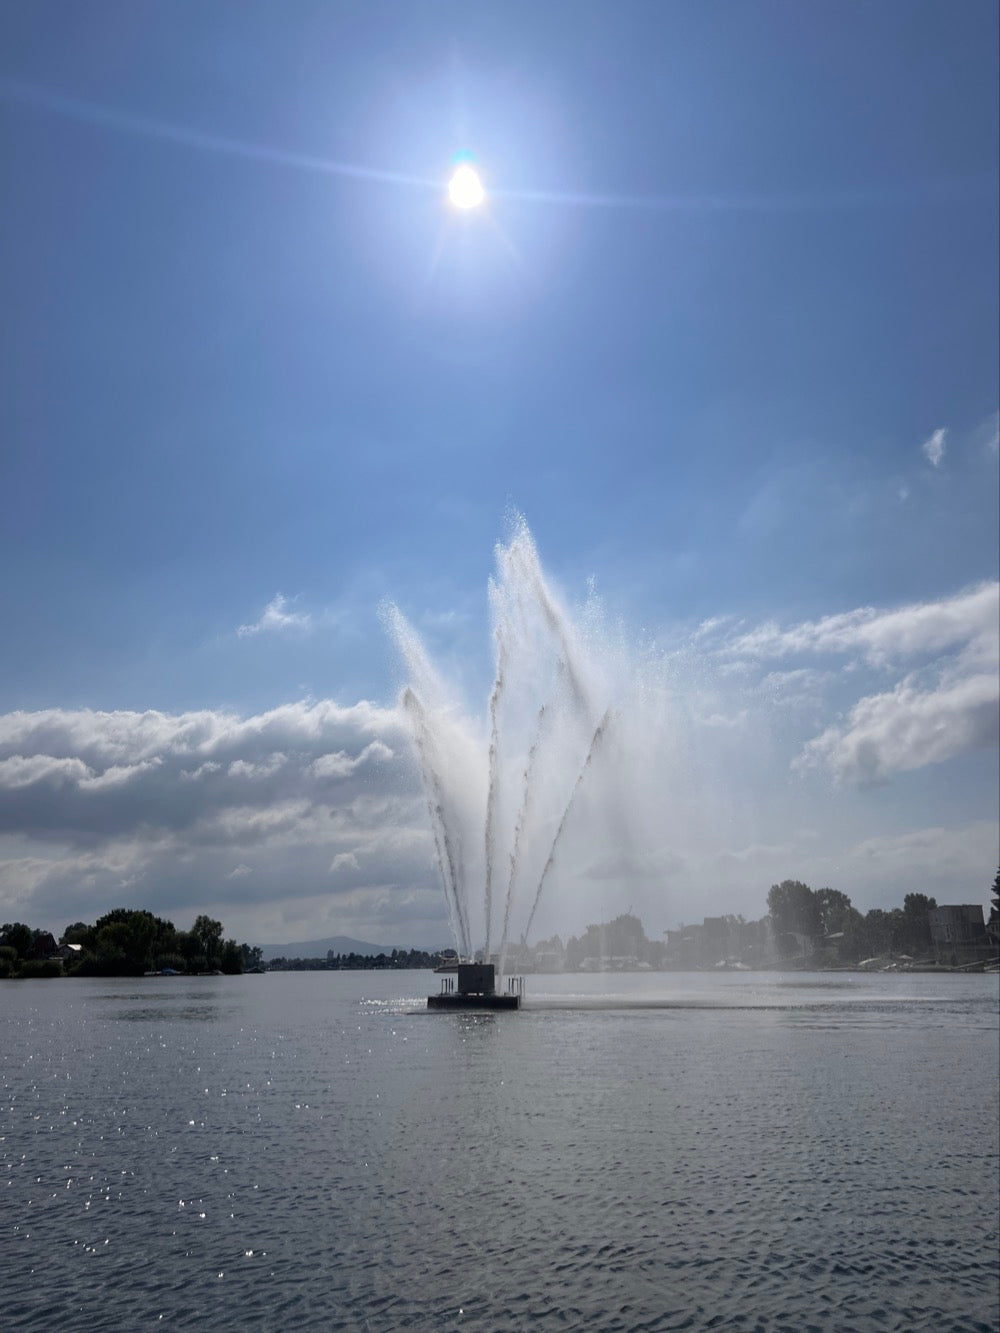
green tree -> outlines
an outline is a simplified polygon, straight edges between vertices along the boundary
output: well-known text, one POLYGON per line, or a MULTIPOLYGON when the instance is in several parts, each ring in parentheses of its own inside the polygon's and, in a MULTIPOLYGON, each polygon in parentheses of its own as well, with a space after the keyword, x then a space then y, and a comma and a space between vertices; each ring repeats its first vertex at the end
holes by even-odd
POLYGON ((1000 923, 1000 869, 998 869, 990 891, 991 901, 991 908, 989 918, 989 923, 994 926, 1000 923))
POLYGON ((224 940, 220 953, 219 965, 222 972, 228 975, 237 975, 243 972, 243 960, 241 950, 234 939, 224 940))
POLYGON ((888 912, 881 909, 871 909, 864 917, 864 940, 866 953, 872 955, 882 955, 899 951, 905 930, 905 918, 902 910, 898 909, 888 912))
POLYGON ((242 958, 243 971, 254 971, 261 967, 262 961, 262 949, 257 946, 250 946, 243 942, 240 947, 242 958))
POLYGON ((212 919, 206 915, 199 915, 196 919, 192 928, 191 933, 198 941, 210 968, 218 967, 221 953, 223 928, 222 923, 212 919))
POLYGON ((93 927, 79 921, 67 926, 60 939, 60 943, 67 944, 78 944, 87 949, 93 949, 95 940, 95 933, 93 927))
POLYGON ((830 935, 842 932, 847 928, 853 908, 850 897, 841 891, 825 887, 815 892, 815 897, 820 919, 821 930, 824 935, 830 935))
POLYGON ((21 922, 6 923, 0 927, 0 944, 14 949, 19 960, 27 957, 34 940, 35 932, 32 928, 21 922))
POLYGON ((94 927, 95 942, 94 951, 101 970, 124 975, 140 975, 152 967, 154 945, 158 934, 159 921, 149 911, 118 908, 99 918, 94 927))
POLYGON ((191 973, 208 971, 208 960, 202 949, 202 944, 198 937, 191 931, 177 931, 175 942, 176 950, 183 960, 184 969, 191 973))
POLYGON ((807 885, 799 881, 787 880, 772 886, 768 894, 768 910, 774 927, 776 943, 780 952, 788 957, 801 951, 805 940, 807 949, 811 948, 822 933, 822 918, 817 897, 807 885))

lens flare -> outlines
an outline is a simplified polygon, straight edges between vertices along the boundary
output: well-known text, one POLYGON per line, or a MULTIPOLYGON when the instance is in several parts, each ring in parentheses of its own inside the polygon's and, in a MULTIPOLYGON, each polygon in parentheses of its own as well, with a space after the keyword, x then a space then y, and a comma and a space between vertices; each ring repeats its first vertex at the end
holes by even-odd
POLYGON ((453 206, 465 210, 476 208, 482 203, 485 197, 485 192, 479 177, 474 168, 466 162, 457 167, 449 182, 448 191, 450 200, 453 206))

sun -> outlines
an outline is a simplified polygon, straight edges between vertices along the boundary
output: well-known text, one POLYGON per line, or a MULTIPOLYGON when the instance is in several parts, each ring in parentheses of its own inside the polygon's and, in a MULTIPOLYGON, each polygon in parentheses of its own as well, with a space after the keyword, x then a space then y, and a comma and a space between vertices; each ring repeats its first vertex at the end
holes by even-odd
POLYGON ((476 170, 466 162, 457 167, 449 182, 448 189, 449 199, 454 207, 464 210, 477 208, 485 199, 485 191, 476 170))

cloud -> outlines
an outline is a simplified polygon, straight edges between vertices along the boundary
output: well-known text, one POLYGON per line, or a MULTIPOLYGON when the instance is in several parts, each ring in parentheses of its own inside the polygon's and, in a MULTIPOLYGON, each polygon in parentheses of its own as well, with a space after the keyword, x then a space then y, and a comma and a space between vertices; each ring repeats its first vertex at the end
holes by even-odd
POLYGON ((996 456, 1000 451, 1000 411, 996 411, 981 424, 974 432, 974 438, 978 445, 987 453, 996 456))
POLYGON ((312 625, 309 613, 288 611, 288 600, 279 592, 265 608, 256 622, 239 626, 236 633, 241 637, 247 637, 263 632, 298 631, 308 631, 312 625))
POLYGON ((833 673, 810 668, 797 668, 789 670, 768 672, 760 681, 757 688, 762 696, 786 707, 816 703, 833 678, 833 673))
POLYGON ((872 665, 885 665, 894 659, 943 650, 972 641, 995 638, 1000 602, 1000 582, 985 582, 947 598, 887 610, 865 607, 784 628, 771 621, 733 638, 720 650, 725 656, 763 659, 808 654, 848 654, 858 652, 872 665))
MULTIPOLYGON (((209 711, 183 713, 57 710, 0 714, 0 904, 18 902, 20 916, 57 926, 76 915, 89 920, 123 901, 169 916, 212 909, 223 918, 290 898, 312 899, 312 916, 332 913, 342 891, 358 893, 354 919, 331 920, 333 929, 362 936, 369 918, 357 906, 369 889, 381 895, 435 887, 425 803, 411 755, 408 730, 397 710, 363 702, 347 707, 324 701, 294 703, 251 716, 209 711)), ((420 937, 441 942, 449 938, 440 891, 420 937)))
POLYGON ((55 790, 67 784, 87 782, 95 777, 94 771, 78 758, 68 757, 59 758, 46 754, 36 754, 30 755, 14 754, 0 761, 0 789, 11 791, 43 784, 55 790))
POLYGON ((847 658, 839 673, 803 667, 765 673, 757 683, 758 692, 785 707, 794 701, 818 711, 825 690, 854 683, 855 696, 873 681, 870 667, 884 674, 907 664, 895 683, 861 694, 837 721, 828 722, 817 712, 814 723, 823 729, 805 744, 791 763, 796 772, 825 768, 838 782, 869 785, 886 780, 891 774, 915 770, 998 744, 997 719, 1000 708, 1000 583, 988 581, 944 598, 888 609, 865 607, 785 627, 773 622, 735 633, 715 650, 723 662, 763 665, 771 660, 808 657, 847 658))
POLYGON ((16 829, 29 835, 87 839, 141 828, 147 831, 204 828, 236 809, 274 811, 295 800, 313 804, 330 796, 365 792, 364 779, 378 768, 382 791, 391 794, 413 784, 406 727, 394 708, 382 708, 364 701, 349 707, 325 701, 293 703, 250 717, 211 711, 182 713, 73 710, 51 710, 0 714, 0 831, 16 829))
MULTIPOLYGON (((831 774, 841 784, 869 785, 997 743, 998 584, 984 583, 949 596, 893 608, 864 607, 787 626, 720 620, 701 627, 697 650, 641 663, 634 680, 616 637, 612 662, 625 690, 603 766, 597 764, 582 786, 535 927, 542 933, 575 931, 633 905, 653 931, 658 915, 714 910, 708 895, 757 915, 768 883, 787 876, 844 884, 836 865, 848 846, 884 829, 890 794, 865 796, 862 815, 848 794, 833 801, 827 783, 815 809, 817 783, 789 781, 788 767, 831 774), (826 849, 804 847, 801 829, 821 826, 826 849)), ((0 714, 0 911, 54 930, 122 904, 149 909, 185 925, 206 910, 240 938, 265 942, 343 933, 384 943, 444 943, 450 933, 433 863, 433 839, 407 718, 397 706, 299 701, 249 716, 209 709, 182 713, 56 709, 0 714)), ((536 882, 566 802, 556 769, 570 766, 570 755, 555 756, 536 788, 552 806, 552 817, 522 849, 524 893, 536 882)), ((454 755, 474 812, 483 766, 483 719, 471 718, 454 755)), ((879 895, 907 892, 907 873, 888 862, 868 880, 879 895)), ((469 883, 476 884, 482 852, 481 823, 465 842, 469 883)), ((522 748, 509 751, 510 773, 519 773, 536 723, 528 710, 522 748)), ((443 716, 454 722, 454 698, 441 683, 443 716)), ((861 883, 871 857, 849 863, 861 883)))
POLYGON ((932 689, 920 689, 910 677, 899 683, 893 690, 865 697, 852 707, 845 723, 833 725, 809 742, 793 766, 803 769, 824 764, 837 780, 865 785, 881 781, 894 772, 909 771, 945 761, 975 750, 996 747, 1000 738, 1000 691, 995 673, 970 674, 953 673, 932 689))
POLYGON ((976 901, 984 868, 993 866, 998 858, 997 825, 990 821, 979 821, 964 827, 954 828, 934 826, 899 834, 866 838, 848 849, 845 859, 860 869, 866 867, 886 873, 911 873, 915 880, 943 880, 952 893, 956 883, 967 882, 971 896, 960 901, 976 901))
POLYGON ((945 455, 947 430, 940 427, 931 434, 921 447, 923 453, 934 468, 939 467, 945 455))
POLYGON ((748 717, 748 710, 742 709, 737 712, 729 715, 717 712, 702 714, 698 720, 704 727, 734 730, 739 730, 745 727, 748 717))
POLYGON ((343 870, 351 870, 356 871, 360 869, 359 863, 356 855, 352 852, 341 852, 336 855, 330 865, 330 873, 335 874, 343 870))

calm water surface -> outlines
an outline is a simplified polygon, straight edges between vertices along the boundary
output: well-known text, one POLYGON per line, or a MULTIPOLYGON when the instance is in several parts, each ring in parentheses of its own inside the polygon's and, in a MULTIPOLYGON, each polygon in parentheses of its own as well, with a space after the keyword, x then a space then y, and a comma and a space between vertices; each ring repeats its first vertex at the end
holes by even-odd
POLYGON ((420 1005, 440 980, 427 972, 278 974, 232 978, 0 983, 0 1326, 19 1330, 443 1329, 996 1329, 998 1310, 998 977, 727 974, 528 977, 528 1006, 519 1014, 428 1014, 420 1005))

